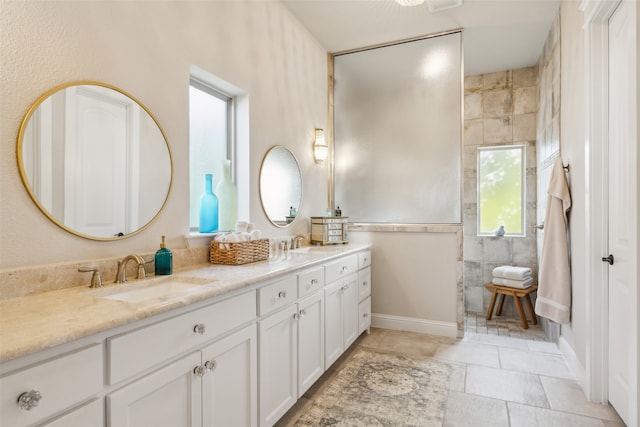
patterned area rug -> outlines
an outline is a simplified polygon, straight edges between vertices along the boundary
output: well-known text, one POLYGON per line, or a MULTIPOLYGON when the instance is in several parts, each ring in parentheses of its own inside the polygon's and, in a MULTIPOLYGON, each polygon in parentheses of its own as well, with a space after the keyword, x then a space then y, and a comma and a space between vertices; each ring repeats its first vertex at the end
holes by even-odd
POLYGON ((295 426, 442 426, 452 367, 445 363, 430 359, 420 359, 374 352, 366 350, 358 350, 332 380, 328 381, 310 405, 296 421, 295 426))

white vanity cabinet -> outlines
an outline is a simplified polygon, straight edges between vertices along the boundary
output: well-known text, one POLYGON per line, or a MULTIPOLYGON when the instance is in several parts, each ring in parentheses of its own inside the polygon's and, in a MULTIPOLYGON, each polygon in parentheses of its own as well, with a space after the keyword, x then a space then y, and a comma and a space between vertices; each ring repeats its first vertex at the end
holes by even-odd
POLYGON ((370 330, 371 324, 371 255, 370 251, 363 251, 358 254, 358 290, 358 299, 359 303, 358 308, 358 314, 359 324, 358 329, 359 333, 370 330))
POLYGON ((329 285, 325 289, 325 369, 332 365, 349 346, 354 342, 358 335, 358 303, 357 274, 353 273, 329 285))
POLYGON ((163 427, 256 426, 257 402, 257 361, 256 326, 253 324, 233 334, 167 365, 107 396, 108 426, 113 427, 163 427))
MULTIPOLYGON (((0 426, 19 426, 32 425, 70 409, 100 392, 103 387, 103 345, 93 345, 31 366, 0 378, 0 426)), ((88 425, 103 426, 103 413, 93 413, 85 414, 83 419, 92 421, 88 425)))
POLYGON ((144 427, 148 426, 193 427, 220 425, 256 426, 257 390, 257 335, 255 323, 251 323, 256 317, 256 291, 251 291, 151 325, 107 339, 109 376, 110 384, 116 384, 130 377, 146 373, 143 377, 106 396, 108 427, 144 427), (220 339, 213 340, 244 324, 250 324, 239 331, 220 339), (177 360, 173 359, 190 350, 194 351, 177 360), (168 364, 160 362, 174 360, 168 364))
MULTIPOLYGON (((299 398, 324 372, 324 294, 322 290, 324 283, 324 269, 320 267, 303 272, 296 276, 299 293, 305 297, 289 304, 283 309, 261 319, 259 323, 260 347, 259 351, 260 393, 260 426, 271 426, 294 405, 299 398)), ((292 283, 291 277, 278 283, 292 283)), ((267 291, 274 298, 279 293, 267 291)), ((260 303, 271 304, 267 298, 264 302, 261 298, 260 303)))

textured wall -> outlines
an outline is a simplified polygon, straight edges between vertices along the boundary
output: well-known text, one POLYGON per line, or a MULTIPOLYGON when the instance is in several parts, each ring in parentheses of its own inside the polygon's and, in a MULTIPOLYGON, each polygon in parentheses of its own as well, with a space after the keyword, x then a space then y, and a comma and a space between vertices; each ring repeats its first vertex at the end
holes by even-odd
MULTIPOLYGON (((491 281, 492 271, 496 266, 508 264, 530 267, 537 273, 536 242, 534 233, 536 201, 536 156, 535 152, 537 92, 537 67, 519 69, 465 77, 464 157, 464 285, 465 307, 467 311, 486 312, 490 295, 482 285, 491 281), (477 236, 477 147, 484 146, 513 145, 526 144, 526 208, 525 237, 495 237, 477 236)), ((513 302, 508 299, 505 303, 505 314, 513 313, 513 302)))
POLYGON ((327 53, 299 22, 277 1, 148 2, 144 1, 95 2, 81 1, 2 1, 0 17, 0 179, 0 268, 8 268, 123 256, 129 253, 155 251, 161 235, 166 235, 169 247, 184 248, 187 244, 184 237, 188 232, 188 100, 189 66, 194 64, 249 93, 250 177, 250 220, 267 235, 308 233, 308 223, 298 220, 290 229, 280 230, 270 225, 262 210, 258 193, 258 173, 263 156, 271 146, 279 144, 290 148, 299 161, 303 176, 304 198, 300 215, 305 218, 323 211, 327 201, 326 166, 317 166, 310 157, 314 127, 327 127, 327 53), (138 235, 116 242, 95 242, 71 235, 51 223, 31 201, 20 180, 15 157, 16 138, 21 121, 31 104, 46 90, 63 83, 87 79, 106 82, 122 88, 143 102, 154 114, 164 129, 172 149, 175 170, 173 190, 165 210, 153 225, 138 235))

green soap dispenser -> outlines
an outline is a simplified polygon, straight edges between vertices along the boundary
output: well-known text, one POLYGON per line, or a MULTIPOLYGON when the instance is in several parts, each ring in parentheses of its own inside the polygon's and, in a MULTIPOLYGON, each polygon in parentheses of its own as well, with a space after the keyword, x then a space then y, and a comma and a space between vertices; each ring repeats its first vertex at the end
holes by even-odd
POLYGON ((159 250, 155 254, 155 275, 172 275, 172 252, 166 246, 165 240, 165 236, 163 235, 159 250))

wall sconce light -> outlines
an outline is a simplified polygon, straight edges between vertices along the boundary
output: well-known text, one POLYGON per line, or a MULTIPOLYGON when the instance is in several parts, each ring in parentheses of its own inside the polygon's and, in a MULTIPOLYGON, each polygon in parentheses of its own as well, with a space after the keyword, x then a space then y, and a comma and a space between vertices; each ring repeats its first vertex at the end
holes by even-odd
POLYGON ((317 164, 321 164, 326 160, 328 153, 328 147, 326 143, 323 129, 315 128, 315 137, 313 145, 313 149, 314 159, 317 164))

